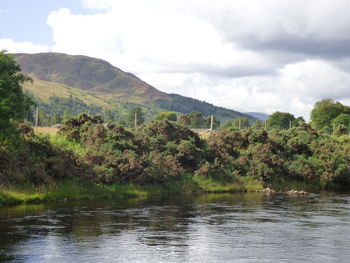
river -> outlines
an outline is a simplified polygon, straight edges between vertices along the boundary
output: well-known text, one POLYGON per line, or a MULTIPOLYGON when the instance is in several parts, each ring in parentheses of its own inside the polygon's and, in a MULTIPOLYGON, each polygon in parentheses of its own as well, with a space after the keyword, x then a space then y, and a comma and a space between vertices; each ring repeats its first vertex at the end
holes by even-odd
POLYGON ((278 194, 272 195, 257 193, 245 194, 213 194, 190 197, 162 197, 147 199, 133 199, 122 201, 97 201, 31 205, 25 205, 9 208, 0 208, 0 262, 82 262, 86 263, 113 262, 263 262, 350 262, 350 194, 330 193, 312 194, 305 196, 294 196, 278 194))

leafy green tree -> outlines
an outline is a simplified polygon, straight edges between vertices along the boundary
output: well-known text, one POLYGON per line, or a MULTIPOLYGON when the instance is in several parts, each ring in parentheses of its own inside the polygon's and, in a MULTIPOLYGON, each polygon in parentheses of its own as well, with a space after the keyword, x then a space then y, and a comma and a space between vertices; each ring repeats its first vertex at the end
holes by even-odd
POLYGON ((143 124, 145 121, 144 117, 144 113, 141 107, 136 107, 134 108, 133 108, 129 111, 128 120, 130 126, 134 126, 135 122, 135 115, 136 117, 137 123, 135 124, 139 125, 143 124))
POLYGON ((38 125, 41 126, 49 126, 51 125, 51 121, 50 117, 43 112, 41 111, 39 111, 38 121, 38 125))
POLYGON ((293 122, 295 119, 294 115, 291 114, 286 112, 276 112, 271 115, 270 116, 268 120, 268 127, 272 129, 277 129, 281 130, 284 129, 288 129, 290 125, 290 122, 293 122))
POLYGON ((250 123, 248 117, 241 117, 234 119, 233 124, 233 125, 235 128, 239 128, 244 129, 250 127, 250 123))
POLYGON ((177 116, 175 112, 160 112, 155 118, 155 120, 164 120, 173 121, 177 121, 177 116))
POLYGON ((197 111, 192 111, 191 113, 190 111, 189 118, 191 123, 191 127, 194 128, 202 128, 204 127, 206 122, 202 115, 202 113, 197 111))
POLYGON ((323 99, 325 100, 317 101, 311 113, 311 122, 314 127, 318 129, 322 129, 325 127, 330 127, 333 119, 335 118, 342 113, 350 114, 350 108, 342 104, 331 99, 323 99))
POLYGON ((4 131, 9 125, 11 119, 23 119, 27 114, 30 110, 30 108, 33 104, 33 101, 26 95, 24 93, 21 86, 25 81, 31 81, 31 79, 25 75, 21 73, 21 69, 19 65, 15 62, 14 58, 3 50, 4 51, 0 51, 0 130, 4 131))
POLYGON ((292 124, 293 127, 297 127, 300 126, 301 123, 305 123, 305 119, 301 116, 297 117, 294 121, 293 119, 292 124))
POLYGON ((251 127, 254 129, 260 129, 265 127, 265 125, 264 121, 257 119, 252 125, 251 127))
POLYGON ((56 115, 55 113, 52 117, 52 124, 58 124, 62 122, 62 119, 60 115, 56 113, 56 115))
POLYGON ((332 123, 335 127, 336 128, 340 126, 341 125, 346 126, 344 127, 348 128, 350 124, 350 114, 349 114, 342 113, 337 116, 337 117, 332 120, 332 123))

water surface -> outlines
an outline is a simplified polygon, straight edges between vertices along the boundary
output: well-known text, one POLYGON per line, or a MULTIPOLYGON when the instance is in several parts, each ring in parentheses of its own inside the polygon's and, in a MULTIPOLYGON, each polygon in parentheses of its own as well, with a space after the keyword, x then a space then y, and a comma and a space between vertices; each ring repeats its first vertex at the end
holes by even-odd
POLYGON ((250 193, 241 194, 203 195, 195 197, 167 197, 142 200, 64 203, 39 205, 26 205, 10 208, 0 208, 0 262, 7 262, 182 262, 350 262, 350 194, 335 194, 331 193, 315 194, 307 196, 269 195, 250 193))

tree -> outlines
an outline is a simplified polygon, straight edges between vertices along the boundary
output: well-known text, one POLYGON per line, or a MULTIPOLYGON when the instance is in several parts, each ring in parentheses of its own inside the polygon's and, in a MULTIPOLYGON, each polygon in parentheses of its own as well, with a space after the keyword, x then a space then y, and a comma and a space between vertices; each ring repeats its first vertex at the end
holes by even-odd
POLYGON ((15 62, 14 58, 3 50, 4 51, 0 51, 0 130, 5 130, 9 125, 11 119, 21 120, 25 117, 30 110, 30 107, 34 104, 32 100, 26 95, 24 93, 21 86, 25 81, 32 81, 29 77, 21 73, 21 69, 19 65, 15 62))
POLYGON ((155 118, 155 120, 164 120, 173 121, 177 121, 177 116, 175 112, 160 112, 155 118))
POLYGON ((234 127, 244 129, 250 127, 250 125, 248 117, 239 117, 233 120, 233 125, 234 127))
POLYGON ((189 118, 191 123, 191 127, 194 128, 203 128, 204 125, 205 127, 205 119, 203 117, 201 112, 193 111, 191 113, 190 111, 189 118))
POLYGON ((136 117, 136 124, 139 125, 143 124, 145 122, 144 115, 143 111, 141 107, 134 107, 136 108, 132 108, 129 112, 128 121, 130 126, 134 126, 135 122, 135 115, 136 117))
POLYGON ((282 130, 283 129, 288 129, 290 125, 290 122, 293 122, 295 119, 294 115, 291 114, 286 112, 276 112, 269 116, 268 121, 268 126, 269 128, 282 130))
MULTIPOLYGON (((215 116, 213 116, 213 129, 217 129, 220 125, 221 124, 219 119, 215 116)), ((206 127, 204 128, 210 128, 211 124, 211 115, 209 116, 205 119, 206 121, 206 127)))
POLYGON ((346 126, 344 127, 349 128, 350 122, 350 115, 348 114, 342 113, 337 116, 337 117, 332 120, 332 123, 336 129, 338 127, 341 125, 346 126))
POLYGON ((252 125, 251 127, 254 129, 259 129, 264 128, 265 124, 264 121, 257 119, 252 125))
POLYGON ((316 102, 314 107, 311 112, 311 123, 318 129, 322 129, 325 127, 330 127, 333 119, 335 118, 342 113, 350 114, 350 108, 344 105, 339 102, 336 102, 329 98, 316 102))
POLYGON ((62 119, 60 115, 56 113, 56 115, 55 113, 52 117, 52 124, 58 124, 62 122, 62 119))
POLYGON ((299 127, 300 125, 300 123, 305 123, 305 119, 301 116, 298 117, 294 120, 292 122, 292 126, 295 127, 299 127))

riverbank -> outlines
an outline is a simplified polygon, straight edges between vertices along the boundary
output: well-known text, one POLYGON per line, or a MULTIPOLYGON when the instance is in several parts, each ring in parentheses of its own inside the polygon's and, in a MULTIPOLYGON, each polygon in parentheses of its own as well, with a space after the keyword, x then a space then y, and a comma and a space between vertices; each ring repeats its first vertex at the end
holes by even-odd
POLYGON ((84 200, 123 200, 131 198, 146 198, 154 196, 179 195, 190 195, 220 193, 241 193, 252 192, 268 194, 305 194, 309 192, 319 192, 323 188, 319 185, 296 181, 282 181, 276 182, 268 188, 265 188, 261 182, 248 176, 237 179, 233 182, 216 181, 210 178, 189 177, 185 177, 181 180, 173 181, 163 185, 155 184, 142 185, 129 183, 108 185, 94 184, 90 182, 81 180, 71 180, 59 181, 49 185, 35 186, 28 184, 9 187, 0 187, 0 206, 10 206, 24 204, 60 202, 66 202, 84 200))
POLYGON ((229 193, 253 191, 260 191, 264 189, 263 185, 260 182, 249 177, 244 177, 234 182, 225 182, 215 181, 211 179, 185 177, 183 180, 174 181, 164 185, 152 184, 145 185, 131 184, 133 183, 125 184, 101 185, 79 180, 73 180, 59 181, 49 185, 35 186, 28 184, 9 187, 0 187, 0 206, 15 205, 27 203, 58 202, 66 202, 74 200, 102 200, 111 199, 116 200, 130 198, 139 198, 157 195, 178 194, 213 193, 229 193))

